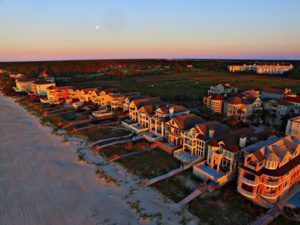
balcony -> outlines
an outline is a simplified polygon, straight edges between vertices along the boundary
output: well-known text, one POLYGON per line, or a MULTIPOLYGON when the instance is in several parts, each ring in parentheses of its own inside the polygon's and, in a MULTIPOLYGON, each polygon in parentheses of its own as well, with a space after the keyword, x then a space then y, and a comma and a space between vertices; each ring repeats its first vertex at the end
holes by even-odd
POLYGON ((278 192, 268 192, 270 193, 266 192, 264 192, 260 194, 262 197, 271 199, 275 199, 280 195, 276 193, 278 192))
POLYGON ((265 186, 273 187, 277 187, 281 184, 280 180, 276 180, 278 181, 265 181, 263 182, 265 186))
POLYGON ((256 186, 260 183, 256 180, 252 180, 247 178, 243 176, 239 176, 239 180, 240 180, 244 183, 250 186, 256 186))
POLYGON ((247 191, 240 187, 238 187, 238 192, 242 194, 242 195, 247 197, 250 198, 255 198, 255 193, 247 191))

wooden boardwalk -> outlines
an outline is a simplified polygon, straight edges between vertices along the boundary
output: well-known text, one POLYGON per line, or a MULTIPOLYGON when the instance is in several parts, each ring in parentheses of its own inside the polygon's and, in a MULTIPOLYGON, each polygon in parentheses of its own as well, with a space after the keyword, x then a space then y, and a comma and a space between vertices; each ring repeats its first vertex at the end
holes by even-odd
POLYGON ((189 195, 183 199, 178 203, 179 206, 183 206, 187 204, 194 199, 203 193, 207 191, 207 187, 205 183, 201 185, 194 191, 189 195))
POLYGON ((108 147, 119 144, 123 144, 128 143, 134 141, 130 138, 122 140, 118 140, 105 144, 99 145, 99 149, 105 148, 108 147))
POLYGON ((114 154, 116 155, 111 156, 108 160, 109 162, 113 162, 118 160, 121 159, 122 159, 133 156, 138 155, 151 151, 153 149, 148 148, 147 149, 140 151, 138 151, 127 153, 120 155, 114 154))
POLYGON ((263 215, 253 221, 248 224, 250 225, 265 225, 269 224, 276 218, 281 214, 281 212, 280 208, 276 205, 273 206, 275 207, 273 207, 269 210, 263 215))
POLYGON ((47 113, 47 116, 59 115, 67 113, 71 111, 74 111, 74 109, 70 108, 61 108, 63 109, 59 109, 51 111, 47 113))
POLYGON ((167 173, 154 178, 149 180, 145 180, 144 183, 147 186, 149 186, 162 180, 166 179, 175 175, 189 169, 194 165, 199 162, 200 159, 197 159, 184 166, 179 168, 177 168, 167 173))
POLYGON ((180 167, 180 168, 175 169, 167 173, 160 176, 154 178, 150 180, 146 180, 145 183, 146 186, 149 186, 162 180, 166 179, 175 175, 184 171, 185 170, 184 167, 180 167))
POLYGON ((129 130, 121 127, 113 126, 114 125, 115 125, 119 123, 117 120, 116 122, 112 122, 101 124, 96 124, 85 126, 86 127, 76 128, 77 133, 79 131, 86 130, 86 129, 99 127, 100 129, 101 127, 112 128, 121 130, 125 130, 127 131, 129 130))
POLYGON ((103 139, 101 139, 92 143, 91 143, 88 145, 87 146, 88 148, 89 146, 89 148, 99 144, 112 141, 112 142, 118 140, 126 139, 131 138, 133 134, 129 134, 129 135, 122 136, 109 138, 103 139))

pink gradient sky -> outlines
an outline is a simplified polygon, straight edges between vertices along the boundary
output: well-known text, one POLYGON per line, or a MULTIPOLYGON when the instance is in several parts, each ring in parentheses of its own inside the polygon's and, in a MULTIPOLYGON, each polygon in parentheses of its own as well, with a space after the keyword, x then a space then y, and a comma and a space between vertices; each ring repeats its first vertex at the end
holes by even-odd
POLYGON ((200 1, 192 0, 187 1, 179 0, 170 1, 146 0, 141 1, 133 0, 90 1, 76 0, 53 0, 49 1, 29 0, 0 0, 0 61, 52 60, 67 59, 96 59, 119 58, 242 58, 265 59, 300 59, 300 15, 298 11, 300 7, 300 0, 288 0, 284 1, 276 0, 255 1, 223 0, 200 1))

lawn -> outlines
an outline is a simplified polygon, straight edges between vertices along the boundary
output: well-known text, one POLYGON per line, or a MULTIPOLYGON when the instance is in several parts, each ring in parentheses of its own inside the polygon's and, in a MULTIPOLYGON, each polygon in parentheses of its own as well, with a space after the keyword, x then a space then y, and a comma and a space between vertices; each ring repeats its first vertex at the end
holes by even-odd
POLYGON ((116 154, 119 155, 125 154, 127 153, 141 151, 145 149, 148 145, 149 144, 145 141, 141 140, 140 141, 132 142, 125 144, 119 144, 108 147, 100 150, 99 153, 101 155, 105 157, 106 158, 108 158, 116 154))
POLYGON ((88 137, 88 141, 93 142, 102 139, 110 138, 115 137, 124 136, 129 134, 130 132, 126 130, 122 129, 121 129, 118 127, 92 127, 87 129, 86 129, 76 132, 77 135, 81 135, 86 136, 88 137))
POLYGON ((90 113, 80 112, 73 111, 69 111, 69 112, 59 114, 60 117, 64 120, 69 122, 78 120, 87 119, 89 118, 90 113))
MULTIPOLYGON (((168 172, 173 169, 178 168, 180 165, 178 161, 171 155, 167 153, 160 149, 152 149, 154 150, 138 155, 129 157, 121 160, 120 163, 129 171, 135 174, 144 178, 150 179, 168 172)), ((141 145, 139 150, 143 150, 141 145)))

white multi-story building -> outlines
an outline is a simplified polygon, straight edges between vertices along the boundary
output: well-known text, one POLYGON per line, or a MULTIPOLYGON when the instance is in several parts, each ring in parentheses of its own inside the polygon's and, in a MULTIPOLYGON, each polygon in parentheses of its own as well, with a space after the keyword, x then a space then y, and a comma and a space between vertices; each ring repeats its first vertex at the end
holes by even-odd
POLYGON ((294 140, 295 141, 299 143, 300 143, 300 116, 299 116, 289 119, 286 127, 286 135, 291 135, 294 140))

